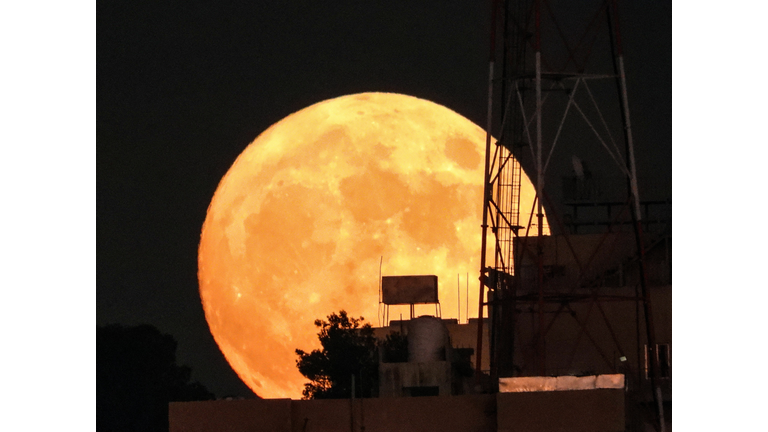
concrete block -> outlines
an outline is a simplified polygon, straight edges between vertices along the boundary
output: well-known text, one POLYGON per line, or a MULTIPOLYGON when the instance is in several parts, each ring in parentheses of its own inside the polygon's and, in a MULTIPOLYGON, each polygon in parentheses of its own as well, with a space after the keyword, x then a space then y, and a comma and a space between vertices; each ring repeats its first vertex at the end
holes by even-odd
POLYGON ((595 388, 612 388, 623 389, 625 384, 625 376, 622 374, 606 374, 604 375, 599 375, 596 379, 595 388))
POLYGON ((560 376, 556 378, 556 390, 587 390, 595 388, 596 376, 585 376, 581 377, 571 376, 560 376))
POLYGON ((499 392, 503 393, 510 392, 535 392, 552 391, 556 390, 556 377, 515 377, 513 378, 499 378, 499 392))

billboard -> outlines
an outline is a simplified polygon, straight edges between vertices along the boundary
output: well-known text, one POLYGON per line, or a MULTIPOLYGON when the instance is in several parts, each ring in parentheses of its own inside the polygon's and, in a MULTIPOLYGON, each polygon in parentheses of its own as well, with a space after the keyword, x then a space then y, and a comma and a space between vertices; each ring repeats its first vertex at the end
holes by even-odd
POLYGON ((438 284, 436 275, 416 275, 412 276, 382 276, 382 302, 388 305, 409 304, 434 303, 438 303, 438 284))

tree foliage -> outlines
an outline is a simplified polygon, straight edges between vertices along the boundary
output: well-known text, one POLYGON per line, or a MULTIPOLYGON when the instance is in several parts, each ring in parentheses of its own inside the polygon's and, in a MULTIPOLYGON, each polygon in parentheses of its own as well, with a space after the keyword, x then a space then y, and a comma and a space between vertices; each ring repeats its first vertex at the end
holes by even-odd
POLYGON ((378 374, 378 364, 377 345, 371 325, 363 322, 364 317, 356 318, 349 317, 346 311, 342 310, 338 313, 333 313, 327 317, 327 321, 317 319, 314 324, 319 328, 318 338, 323 348, 308 353, 300 349, 295 350, 298 357, 297 366, 301 374, 310 380, 305 386, 303 393, 305 399, 349 398, 352 393, 352 376, 355 375, 355 397, 371 397, 377 388, 378 374))
POLYGON ((150 324, 133 327, 124 327, 117 324, 97 328, 97 428, 100 432, 113 431, 168 431, 168 402, 175 401, 208 400, 215 397, 203 385, 191 381, 191 368, 175 364, 177 343, 173 337, 162 333, 150 324))

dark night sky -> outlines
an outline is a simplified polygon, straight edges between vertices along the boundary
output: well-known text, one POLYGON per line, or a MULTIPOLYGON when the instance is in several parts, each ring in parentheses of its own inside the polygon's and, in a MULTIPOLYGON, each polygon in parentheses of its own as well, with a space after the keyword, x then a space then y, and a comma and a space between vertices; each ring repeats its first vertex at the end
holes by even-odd
MULTIPOLYGON (((96 189, 97 251, 97 325, 150 323, 179 340, 178 361, 192 367, 194 376, 218 396, 252 394, 229 367, 209 333, 197 291, 197 245, 207 207, 220 179, 241 151, 263 130, 292 112, 328 98, 365 91, 401 92, 448 106, 478 124, 485 125, 490 8, 487 2, 457 1, 381 1, 285 2, 178 0, 147 2, 115 0, 97 2, 97 116, 96 189)), ((672 20, 671 1, 620 2, 632 114, 640 173, 653 171, 671 197, 672 159, 672 20)))

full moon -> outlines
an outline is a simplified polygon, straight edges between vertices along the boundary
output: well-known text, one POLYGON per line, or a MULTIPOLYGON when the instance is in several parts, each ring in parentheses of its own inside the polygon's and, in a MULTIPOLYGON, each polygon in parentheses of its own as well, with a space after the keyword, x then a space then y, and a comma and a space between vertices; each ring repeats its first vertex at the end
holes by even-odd
MULTIPOLYGON (((236 374, 260 397, 299 399, 306 379, 297 371, 295 349, 311 350, 319 347, 314 321, 344 308, 351 316, 362 316, 374 326, 379 325, 379 275, 437 274, 442 317, 477 317, 481 236, 485 130, 450 109, 428 101, 400 94, 362 93, 323 101, 290 115, 263 132, 239 156, 219 184, 208 209, 202 230, 198 256, 200 293, 205 315, 214 339, 236 374)), ((536 191, 527 176, 522 176, 520 221, 527 221, 536 191)), ((435 307, 421 306, 416 312, 434 314, 435 307)), ((409 313, 391 308, 390 316, 409 313)))

